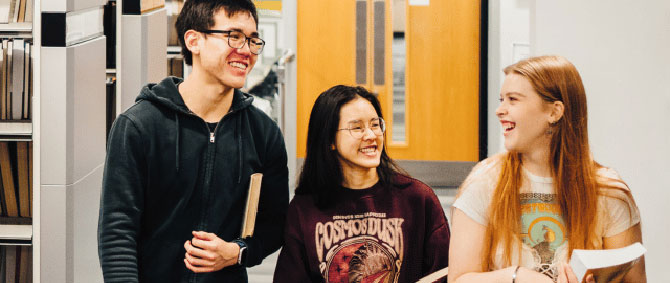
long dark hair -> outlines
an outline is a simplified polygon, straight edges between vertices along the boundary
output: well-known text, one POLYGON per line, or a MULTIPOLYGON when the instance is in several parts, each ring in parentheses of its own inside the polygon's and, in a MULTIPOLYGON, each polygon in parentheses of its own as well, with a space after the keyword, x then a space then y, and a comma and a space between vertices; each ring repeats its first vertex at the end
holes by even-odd
MULTIPOLYGON (((383 118, 380 104, 377 97, 362 87, 357 87, 337 85, 320 94, 316 100, 311 112, 308 129, 305 159, 296 190, 296 194, 311 195, 320 209, 324 209, 332 206, 337 198, 337 192, 341 187, 343 180, 343 174, 337 151, 332 150, 340 120, 340 111, 343 106, 358 97, 368 100, 374 108, 378 116, 383 118)), ((381 184, 387 188, 393 186, 393 177, 397 174, 408 175, 387 155, 385 143, 387 139, 385 138, 381 153, 380 163, 376 170, 381 184)))

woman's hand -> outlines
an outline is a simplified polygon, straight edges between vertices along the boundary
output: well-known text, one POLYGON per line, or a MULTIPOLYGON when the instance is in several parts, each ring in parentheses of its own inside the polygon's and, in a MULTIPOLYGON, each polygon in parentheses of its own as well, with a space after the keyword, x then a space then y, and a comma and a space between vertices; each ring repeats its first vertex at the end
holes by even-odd
MULTIPOLYGON (((559 272, 558 281, 556 282, 563 283, 581 283, 577 277, 576 276, 569 264, 563 263, 559 268, 559 272)), ((592 274, 590 274, 586 276, 585 281, 587 283, 596 283, 592 274)))
POLYGON ((184 245, 186 252, 184 262, 188 269, 196 273, 211 272, 220 270, 225 267, 233 265, 237 263, 239 252, 239 245, 220 239, 216 234, 199 231, 193 231, 193 237, 191 241, 186 241, 184 245))

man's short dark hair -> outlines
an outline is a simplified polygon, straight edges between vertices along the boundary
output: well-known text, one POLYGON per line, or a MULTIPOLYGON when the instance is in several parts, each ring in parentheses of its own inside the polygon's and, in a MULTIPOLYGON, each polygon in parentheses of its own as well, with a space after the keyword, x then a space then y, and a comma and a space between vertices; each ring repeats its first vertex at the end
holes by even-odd
POLYGON ((177 19, 175 26, 186 64, 192 65, 192 54, 187 48, 185 44, 184 37, 185 31, 192 30, 200 31, 209 29, 215 25, 214 14, 223 8, 226 12, 226 16, 231 17, 238 13, 248 12, 253 18, 258 28, 258 17, 256 8, 254 4, 251 0, 187 0, 185 3, 177 19))

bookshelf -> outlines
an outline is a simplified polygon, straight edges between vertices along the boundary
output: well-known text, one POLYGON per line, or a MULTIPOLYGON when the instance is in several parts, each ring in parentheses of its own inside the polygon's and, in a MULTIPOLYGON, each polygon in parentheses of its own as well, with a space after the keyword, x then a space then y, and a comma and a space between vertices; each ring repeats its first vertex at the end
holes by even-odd
POLYGON ((0 282, 29 282, 34 276, 33 270, 34 230, 35 225, 33 195, 32 167, 34 154, 32 154, 33 127, 31 111, 32 96, 34 92, 31 77, 35 71, 34 67, 33 14, 33 2, 29 0, 11 0, 0 3, 0 177, 0 259, 0 267, 3 271, 0 278, 0 282))
MULTIPOLYGON (((108 76, 115 76, 118 83, 116 100, 117 114, 129 107, 143 84, 161 80, 166 74, 165 53, 165 12, 161 1, 118 1, 116 12, 116 65, 114 69, 106 69, 106 39, 102 31, 103 7, 108 0, 29 0, 33 14, 31 22, 0 23, 0 39, 32 42, 29 65, 32 69, 30 117, 20 120, 0 119, 0 145, 7 144, 11 162, 26 159, 33 165, 27 180, 32 180, 31 193, 30 216, 20 215, 15 218, 0 214, 0 253, 8 254, 20 264, 10 266, 11 272, 2 274, 0 282, 103 282, 97 254, 97 224, 106 142, 106 96, 105 85, 108 76), (19 148, 24 144, 33 146, 27 158, 19 157, 19 148), (121 3, 135 4, 140 3, 138 13, 122 9, 121 3), (149 8, 145 4, 150 2, 156 6, 149 8), (26 277, 19 274, 29 274, 30 281, 26 277)), ((15 177, 17 210, 22 207, 18 189, 24 182, 17 179, 26 180, 25 174, 12 171, 15 177)), ((2 146, 0 146, 0 170, 2 166, 2 146)), ((5 201, 4 190, 0 188, 1 199, 5 201)))

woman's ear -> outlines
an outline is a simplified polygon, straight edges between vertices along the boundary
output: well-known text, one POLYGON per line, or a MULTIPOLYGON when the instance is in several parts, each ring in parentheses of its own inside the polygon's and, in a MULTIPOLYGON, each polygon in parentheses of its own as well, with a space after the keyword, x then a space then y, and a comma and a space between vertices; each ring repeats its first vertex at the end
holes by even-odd
POLYGON ((331 144, 331 150, 335 151, 336 149, 335 145, 333 144, 331 144))
POLYGON ((201 36, 201 34, 193 30, 189 30, 185 32, 184 37, 184 41, 187 48, 193 54, 198 54, 199 56, 200 46, 200 42, 199 40, 201 36))
POLYGON ((554 101, 550 107, 551 107, 551 111, 549 119, 549 124, 554 124, 560 120, 563 116, 564 112, 564 106, 563 102, 559 101, 554 101))

